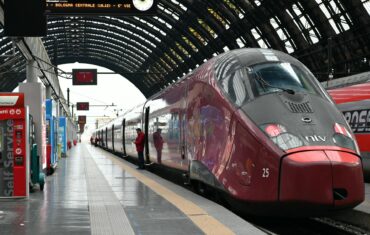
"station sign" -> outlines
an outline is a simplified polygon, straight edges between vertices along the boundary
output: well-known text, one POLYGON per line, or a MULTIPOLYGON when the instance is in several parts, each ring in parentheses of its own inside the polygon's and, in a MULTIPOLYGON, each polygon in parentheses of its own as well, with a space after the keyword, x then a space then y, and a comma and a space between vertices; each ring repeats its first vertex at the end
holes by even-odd
POLYGON ((78 124, 86 124, 86 116, 78 116, 78 124))
POLYGON ((97 69, 73 69, 72 72, 73 85, 97 85, 97 69))
POLYGON ((45 11, 45 15, 115 15, 124 16, 131 15, 129 16, 144 15, 155 15, 157 10, 157 4, 158 0, 46 0, 45 11))
POLYGON ((89 109, 89 102, 77 102, 76 106, 78 111, 88 111, 89 109))

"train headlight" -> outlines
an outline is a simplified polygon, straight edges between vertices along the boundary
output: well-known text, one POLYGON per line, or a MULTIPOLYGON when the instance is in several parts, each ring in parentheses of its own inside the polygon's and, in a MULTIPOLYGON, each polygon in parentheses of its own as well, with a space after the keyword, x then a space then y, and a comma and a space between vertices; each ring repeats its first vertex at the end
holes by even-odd
POLYGON ((283 125, 279 124, 265 124, 260 126, 260 127, 269 137, 275 144, 281 148, 281 149, 286 150, 299 147, 304 145, 304 143, 296 136, 288 132, 287 131, 287 130, 283 125))
POLYGON ((340 124, 336 123, 335 122, 334 129, 333 142, 338 146, 354 150, 359 154, 360 152, 356 142, 354 139, 354 138, 350 132, 348 131, 346 127, 340 124))

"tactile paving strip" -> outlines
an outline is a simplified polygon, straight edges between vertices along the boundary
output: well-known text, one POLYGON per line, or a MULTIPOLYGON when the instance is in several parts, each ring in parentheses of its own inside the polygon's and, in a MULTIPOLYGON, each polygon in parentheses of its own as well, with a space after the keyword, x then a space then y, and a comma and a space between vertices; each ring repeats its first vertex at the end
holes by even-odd
POLYGON ((103 175, 85 147, 83 147, 82 155, 84 158, 88 198, 90 215, 91 227, 91 234, 108 234, 106 235, 116 234, 133 235, 134 232, 128 219, 124 209, 117 198, 103 175))

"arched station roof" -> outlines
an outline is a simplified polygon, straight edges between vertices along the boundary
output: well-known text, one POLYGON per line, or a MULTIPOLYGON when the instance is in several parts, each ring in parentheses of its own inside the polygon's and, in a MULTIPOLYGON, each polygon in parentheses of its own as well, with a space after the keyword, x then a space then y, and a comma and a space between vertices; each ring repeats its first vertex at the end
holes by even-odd
MULTIPOLYGON (((42 39, 53 63, 60 64, 77 62, 94 64, 108 68, 126 77, 148 97, 170 83, 175 81, 210 58, 225 51, 243 47, 254 47, 271 48, 289 53, 307 65, 322 82, 328 78, 328 42, 331 37, 330 44, 334 77, 340 77, 369 69, 370 51, 370 0, 244 0, 159 0, 157 16, 135 17, 89 16, 81 17, 74 16, 66 17, 48 16, 48 24, 47 36, 42 39)), ((0 57, 0 89, 9 91, 15 88, 17 84, 25 79, 25 59, 16 51, 13 57, 0 57)), ((0 37, 0 55, 11 54, 11 42, 8 38, 0 37)), ((0 26, 0 35, 4 32, 0 26)))

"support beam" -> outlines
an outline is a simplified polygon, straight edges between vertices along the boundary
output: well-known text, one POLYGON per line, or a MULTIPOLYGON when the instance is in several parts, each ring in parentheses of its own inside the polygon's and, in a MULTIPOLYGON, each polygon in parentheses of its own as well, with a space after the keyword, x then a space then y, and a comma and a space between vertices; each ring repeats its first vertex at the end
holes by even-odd
POLYGON ((30 83, 37 83, 37 77, 36 62, 33 60, 29 60, 27 61, 26 70, 27 82, 30 83))

